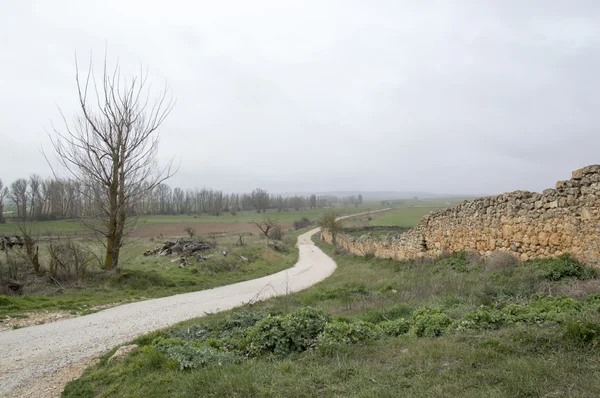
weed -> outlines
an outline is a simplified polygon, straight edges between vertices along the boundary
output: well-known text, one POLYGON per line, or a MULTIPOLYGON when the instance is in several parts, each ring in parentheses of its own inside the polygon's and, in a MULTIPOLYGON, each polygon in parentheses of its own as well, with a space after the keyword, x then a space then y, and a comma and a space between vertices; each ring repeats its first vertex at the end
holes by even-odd
POLYGON ((566 253, 558 257, 545 259, 533 260, 532 265, 541 269, 544 278, 553 281, 557 281, 566 278, 589 279, 596 277, 596 272, 593 268, 586 267, 580 262, 568 253, 566 253))

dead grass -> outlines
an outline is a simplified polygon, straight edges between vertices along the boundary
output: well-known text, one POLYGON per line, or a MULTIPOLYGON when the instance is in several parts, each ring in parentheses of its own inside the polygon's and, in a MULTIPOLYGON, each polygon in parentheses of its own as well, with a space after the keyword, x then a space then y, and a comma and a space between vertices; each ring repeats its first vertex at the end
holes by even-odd
POLYGON ((496 270, 496 271, 514 267, 518 265, 519 261, 516 256, 511 253, 507 252, 495 251, 490 254, 487 258, 485 262, 487 268, 491 270, 496 270))

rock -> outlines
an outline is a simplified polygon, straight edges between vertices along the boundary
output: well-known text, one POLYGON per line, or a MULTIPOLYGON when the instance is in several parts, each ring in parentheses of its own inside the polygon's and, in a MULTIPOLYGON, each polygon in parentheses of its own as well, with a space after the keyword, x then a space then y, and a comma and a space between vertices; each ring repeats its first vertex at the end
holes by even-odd
POLYGON ((119 347, 112 356, 108 359, 108 363, 111 363, 116 360, 123 358, 136 351, 139 350, 139 346, 135 344, 131 344, 133 345, 128 345, 119 347))

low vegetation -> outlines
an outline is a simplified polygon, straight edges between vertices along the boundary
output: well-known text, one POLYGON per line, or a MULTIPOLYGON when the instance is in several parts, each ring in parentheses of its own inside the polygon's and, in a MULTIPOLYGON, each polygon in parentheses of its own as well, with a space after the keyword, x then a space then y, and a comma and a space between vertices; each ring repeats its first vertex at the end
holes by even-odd
MULTIPOLYGON (((342 253, 334 255, 339 269, 327 280, 303 292, 258 303, 228 312, 193 320, 141 337, 135 341, 142 348, 123 361, 108 363, 109 353, 79 379, 69 384, 64 391, 65 397, 110 396, 379 396, 459 396, 464 397, 571 396, 594 397, 600 394, 600 366, 597 349, 600 338, 600 283, 595 270, 586 267, 570 256, 520 263, 505 255, 487 260, 467 253, 457 253, 429 262, 405 262, 357 257, 342 253)), ((333 247, 322 245, 330 254, 333 247)))
MULTIPOLYGON (((105 272, 89 252, 94 245, 94 241, 58 239, 40 244, 40 256, 41 268, 35 271, 24 249, 15 248, 0 253, 0 281, 19 280, 22 290, 20 295, 0 295, 0 318, 20 317, 29 312, 46 311, 66 311, 72 314, 85 314, 110 305, 206 289, 264 276, 293 266, 297 260, 298 253, 295 244, 295 236, 286 237, 275 245, 254 237, 247 237, 243 246, 237 245, 238 235, 195 236, 194 240, 215 239, 214 249, 205 251, 200 255, 187 258, 182 265, 180 256, 144 256, 145 251, 162 245, 162 241, 140 240, 125 247, 122 254, 124 262, 120 268, 105 272)), ((1 287, 10 283, 0 283, 1 287)))

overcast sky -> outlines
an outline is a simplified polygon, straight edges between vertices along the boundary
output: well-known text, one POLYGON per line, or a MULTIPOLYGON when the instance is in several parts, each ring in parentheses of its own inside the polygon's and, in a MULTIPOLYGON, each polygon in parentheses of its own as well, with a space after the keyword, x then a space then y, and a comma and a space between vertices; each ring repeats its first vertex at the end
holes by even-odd
POLYGON ((69 119, 77 110, 74 74, 74 53, 85 64, 92 52, 95 62, 101 62, 106 48, 111 66, 118 59, 124 72, 134 73, 140 64, 148 68, 150 81, 158 88, 167 80, 178 103, 161 129, 160 162, 174 156, 182 167, 169 184, 244 192, 260 186, 270 191, 385 190, 489 194, 520 189, 540 191, 570 177, 570 171, 600 161, 600 2, 593 0, 402 1, 396 0, 246 1, 0 0, 0 177, 6 182, 34 173, 50 175, 40 148, 52 153, 45 129, 60 125, 59 106, 69 119))

